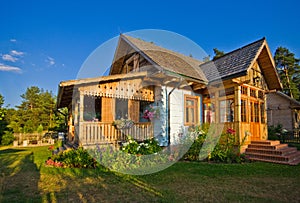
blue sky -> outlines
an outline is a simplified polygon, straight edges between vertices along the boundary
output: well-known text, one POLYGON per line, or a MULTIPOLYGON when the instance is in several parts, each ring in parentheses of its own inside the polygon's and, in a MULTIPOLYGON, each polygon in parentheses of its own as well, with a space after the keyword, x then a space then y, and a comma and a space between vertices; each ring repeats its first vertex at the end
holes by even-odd
POLYGON ((218 1, 160 1, 156 0, 148 1, 60 1, 53 0, 35 1, 30 0, 22 1, 11 0, 7 1, 0 0, 0 15, 1 20, 0 37, 0 93, 5 97, 5 105, 15 106, 21 103, 20 95, 24 93, 27 87, 35 85, 52 92, 56 95, 59 82, 65 80, 75 79, 82 65, 87 58, 98 46, 119 34, 142 29, 157 29, 168 30, 183 35, 195 42, 205 50, 208 54, 213 55, 213 47, 228 52, 265 36, 273 54, 278 46, 286 46, 300 58, 300 5, 299 1, 218 1))

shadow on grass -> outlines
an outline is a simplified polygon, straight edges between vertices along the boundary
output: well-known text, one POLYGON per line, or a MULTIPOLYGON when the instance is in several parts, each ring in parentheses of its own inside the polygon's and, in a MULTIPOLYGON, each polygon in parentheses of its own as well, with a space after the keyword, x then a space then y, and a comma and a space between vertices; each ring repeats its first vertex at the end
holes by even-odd
POLYGON ((108 171, 102 168, 95 169, 59 168, 47 168, 43 167, 42 172, 48 175, 42 177, 40 187, 42 188, 43 198, 44 201, 70 202, 125 202, 158 201, 162 199, 162 194, 145 182, 139 180, 133 176, 118 174, 108 171), (48 185, 43 181, 48 180, 48 185))
POLYGON ((41 198, 38 187, 38 183, 40 178, 40 173, 33 161, 34 157, 33 153, 29 151, 16 149, 4 149, 6 150, 1 150, 0 155, 0 202, 40 202, 41 198))
POLYGON ((7 149, 0 150, 0 156, 2 154, 6 154, 17 153, 25 150, 21 149, 11 148, 9 148, 7 149))

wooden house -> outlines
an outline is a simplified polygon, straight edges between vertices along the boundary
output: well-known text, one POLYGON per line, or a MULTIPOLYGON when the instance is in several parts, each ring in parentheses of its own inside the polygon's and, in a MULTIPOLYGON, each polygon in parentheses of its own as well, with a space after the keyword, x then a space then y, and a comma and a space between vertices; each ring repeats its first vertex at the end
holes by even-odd
POLYGON ((212 123, 224 125, 224 129, 231 128, 235 130, 237 143, 242 141, 245 135, 249 135, 246 141, 267 139, 266 93, 272 90, 280 90, 281 86, 267 42, 264 38, 226 54, 218 59, 204 63, 200 61, 184 55, 126 35, 120 35, 113 62, 108 76, 60 82, 59 88, 57 108, 67 107, 69 111, 69 139, 82 145, 122 142, 128 134, 140 140, 156 136, 162 146, 175 145, 190 126, 205 123, 212 123), (113 121, 124 118, 134 121, 134 125, 127 129, 117 129, 113 121), (150 121, 143 118, 144 112, 150 108, 154 109, 157 116, 150 121))
POLYGON ((300 120, 300 102, 279 91, 275 91, 277 92, 270 92, 267 96, 267 111, 268 125, 271 126, 276 126, 279 124, 283 126, 281 127, 291 132, 293 132, 299 134, 300 120))

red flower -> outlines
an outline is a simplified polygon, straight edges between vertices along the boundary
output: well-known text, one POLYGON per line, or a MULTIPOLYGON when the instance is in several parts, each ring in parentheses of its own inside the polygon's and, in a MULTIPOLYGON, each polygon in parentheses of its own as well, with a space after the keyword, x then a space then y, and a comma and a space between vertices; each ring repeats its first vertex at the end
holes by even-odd
POLYGON ((234 129, 230 128, 228 128, 227 131, 227 133, 232 134, 232 135, 235 134, 236 131, 234 129))

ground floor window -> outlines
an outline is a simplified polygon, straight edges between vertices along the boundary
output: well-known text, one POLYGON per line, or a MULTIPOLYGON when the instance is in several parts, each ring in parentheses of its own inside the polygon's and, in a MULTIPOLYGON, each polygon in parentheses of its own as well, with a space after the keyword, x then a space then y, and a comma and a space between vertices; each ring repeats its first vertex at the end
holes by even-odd
POLYGON ((128 117, 128 100, 126 99, 118 99, 117 97, 115 104, 115 119, 120 119, 122 118, 127 119, 128 117))
POLYGON ((233 122, 234 120, 234 100, 232 99, 229 99, 225 100, 221 100, 219 104, 220 106, 220 113, 219 111, 220 115, 220 121, 221 123, 228 122, 233 122))
POLYGON ((185 95, 184 104, 184 123, 186 126, 195 125, 199 123, 199 112, 198 110, 199 106, 198 101, 199 103, 199 97, 195 96, 185 95))
POLYGON ((243 99, 241 101, 241 121, 243 122, 247 122, 248 118, 247 120, 247 101, 243 99))
POLYGON ((265 104, 264 103, 260 103, 260 107, 261 117, 261 123, 265 123, 266 122, 265 115, 265 104))
POLYGON ((83 117, 84 121, 100 121, 101 119, 101 97, 87 96, 88 95, 84 96, 84 104, 83 117))
POLYGON ((215 123, 215 107, 213 103, 204 103, 203 106, 204 112, 203 119, 204 123, 215 123))

